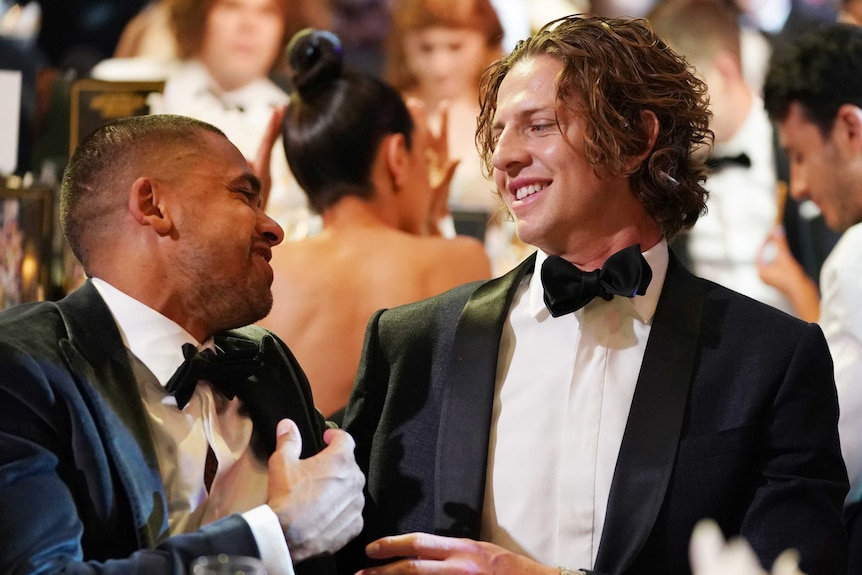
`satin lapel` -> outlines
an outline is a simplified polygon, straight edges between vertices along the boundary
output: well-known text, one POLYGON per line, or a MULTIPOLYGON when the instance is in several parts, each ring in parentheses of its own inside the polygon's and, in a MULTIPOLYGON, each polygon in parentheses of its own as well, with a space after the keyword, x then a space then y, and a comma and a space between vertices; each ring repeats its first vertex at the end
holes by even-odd
POLYGON ((56 304, 66 326, 68 338, 59 342, 66 360, 79 384, 79 389, 100 427, 99 434, 117 467, 118 475, 126 490, 141 546, 153 548, 167 528, 166 504, 156 456, 142 403, 128 354, 112 316, 95 287, 88 281, 80 288, 56 304))
POLYGON ((462 311, 454 338, 452 355, 444 381, 446 386, 441 411, 441 420, 437 447, 435 485, 435 532, 447 535, 478 538, 480 528, 497 363, 500 338, 513 296, 522 278, 533 270, 535 259, 534 253, 519 266, 500 278, 485 283, 474 292, 462 311))
POLYGON ((621 573, 629 567, 643 547, 652 529, 663 502, 674 464, 691 381, 694 375, 704 298, 704 290, 671 252, 668 271, 653 322, 614 474, 603 532, 595 568, 598 572, 621 573))
POLYGON ((322 450, 322 430, 310 416, 314 411, 301 390, 308 387, 307 379, 293 356, 275 337, 260 328, 249 326, 215 338, 216 344, 226 350, 238 346, 257 346, 259 350, 258 357, 265 367, 262 373, 248 381, 248 386, 238 394, 247 408, 254 423, 254 433, 253 446, 256 456, 265 462, 275 449, 275 429, 279 419, 290 418, 295 422, 302 433, 303 441, 301 457, 305 458, 322 450))

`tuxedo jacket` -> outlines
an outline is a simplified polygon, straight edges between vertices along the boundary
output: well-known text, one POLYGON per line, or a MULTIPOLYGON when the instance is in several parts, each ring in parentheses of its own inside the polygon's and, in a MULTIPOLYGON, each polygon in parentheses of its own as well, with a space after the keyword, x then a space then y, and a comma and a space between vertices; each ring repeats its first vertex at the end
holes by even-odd
MULTIPOLYGON (((728 536, 744 535, 766 566, 786 547, 800 550, 803 570, 810 575, 843 575, 848 551, 841 510, 848 484, 837 435, 838 408, 831 361, 821 329, 690 274, 671 253, 667 275, 655 313, 613 478, 594 572, 618 574, 689 574, 688 545, 695 522, 708 516, 716 520, 728 536)), ((503 278, 463 286, 429 300, 375 314, 369 323, 361 365, 343 424, 355 438, 357 459, 367 478, 364 532, 341 555, 348 572, 365 562, 361 546, 381 536, 418 531, 479 539, 499 342, 513 297, 520 280, 534 270, 534 255, 503 278)))
MULTIPOLYGON (((184 573, 187 565, 197 556, 220 553, 260 557, 249 526, 239 515, 233 515, 189 534, 168 537, 168 515, 164 490, 143 404, 133 374, 130 356, 110 312, 94 286, 89 282, 61 301, 22 305, 0 313, 0 572, 11 574, 40 572, 141 574, 184 573)), ((252 446, 265 463, 275 446, 275 424, 286 416, 296 421, 303 439, 303 458, 321 450, 324 421, 314 409, 307 380, 287 347, 270 333, 254 326, 217 335, 215 341, 221 348, 255 344, 266 367, 261 376, 250 380, 242 399, 254 422, 252 446)), ((326 574, 336 572, 330 558, 296 564, 297 575, 326 574)))

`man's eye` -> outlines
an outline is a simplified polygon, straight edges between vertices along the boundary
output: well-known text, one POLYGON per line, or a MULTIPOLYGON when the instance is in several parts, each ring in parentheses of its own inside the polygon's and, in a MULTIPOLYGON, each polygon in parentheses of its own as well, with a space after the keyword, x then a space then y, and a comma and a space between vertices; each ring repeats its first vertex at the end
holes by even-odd
POLYGON ((242 188, 233 189, 234 193, 238 194, 242 196, 250 203, 255 203, 257 200, 257 194, 250 189, 242 188))

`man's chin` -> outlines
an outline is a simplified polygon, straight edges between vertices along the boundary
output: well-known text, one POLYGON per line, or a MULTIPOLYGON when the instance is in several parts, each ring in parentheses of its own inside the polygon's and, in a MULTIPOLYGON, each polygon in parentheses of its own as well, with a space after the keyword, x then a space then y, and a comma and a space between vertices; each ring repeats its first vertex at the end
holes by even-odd
POLYGON ((255 318, 246 323, 254 323, 266 317, 270 312, 273 306, 273 297, 271 292, 267 289, 265 297, 262 297, 256 301, 251 314, 255 318))

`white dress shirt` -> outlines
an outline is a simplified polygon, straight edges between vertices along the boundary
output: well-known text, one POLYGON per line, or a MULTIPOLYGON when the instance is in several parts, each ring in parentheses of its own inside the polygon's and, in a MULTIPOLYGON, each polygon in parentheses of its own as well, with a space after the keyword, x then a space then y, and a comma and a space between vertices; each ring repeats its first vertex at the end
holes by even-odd
POLYGON ((554 319, 544 305, 540 269, 547 256, 539 250, 536 260, 536 272, 524 279, 516 293, 501 339, 493 413, 481 538, 546 564, 589 569, 593 567, 601 538, 612 479, 652 321, 667 270, 668 256, 667 242, 663 240, 643 254, 654 273, 646 294, 632 298, 616 297, 609 301, 597 298, 576 312, 554 319))
POLYGON ((862 222, 846 230, 825 261, 821 270, 820 284, 822 294, 819 322, 822 328, 833 359, 840 411, 839 422, 839 431, 842 453, 846 464, 851 486, 847 499, 847 504, 862 500, 862 304, 862 222))
POLYGON ((762 100, 755 98, 746 120, 730 141, 715 144, 713 156, 735 156, 743 152, 750 158, 751 167, 729 165, 710 174, 705 186, 710 193, 707 203, 708 212, 700 218, 687 235, 687 246, 695 274, 789 313, 793 312, 793 306, 783 294, 760 279, 757 267, 757 258, 767 237, 777 223, 777 180, 773 155, 772 127, 764 109, 762 100))
POLYGON ((149 422, 167 500, 170 534, 187 533, 234 513, 241 513, 250 526, 268 574, 294 575, 288 549, 277 516, 266 504, 268 480, 266 463, 255 458, 250 448, 252 421, 239 413, 240 399, 228 400, 205 384, 199 384, 183 410, 178 409, 175 397, 163 389, 183 360, 182 345, 188 342, 200 348, 212 346, 212 340, 202 346, 181 326, 102 280, 95 278, 93 283, 111 311, 126 347, 155 377, 157 384, 151 380, 137 382, 149 422), (208 447, 212 447, 218 461, 218 468, 209 494, 204 484, 204 470, 208 447))

